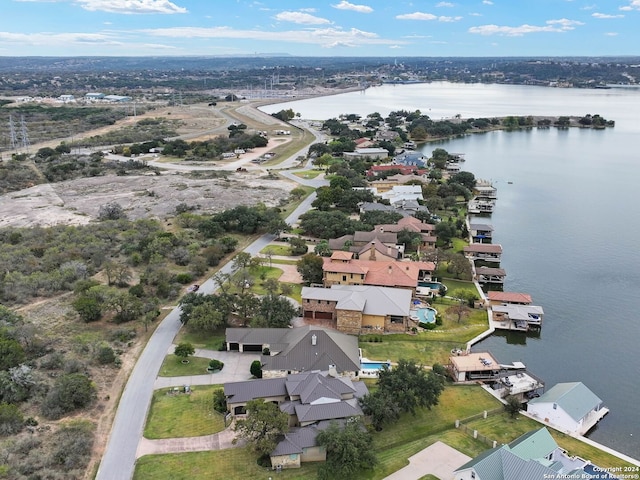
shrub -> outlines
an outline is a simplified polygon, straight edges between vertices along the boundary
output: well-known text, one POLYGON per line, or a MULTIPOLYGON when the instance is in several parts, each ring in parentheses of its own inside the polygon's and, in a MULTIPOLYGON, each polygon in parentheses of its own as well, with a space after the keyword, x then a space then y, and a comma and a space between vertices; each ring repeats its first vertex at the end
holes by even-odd
POLYGON ((126 343, 136 337, 136 331, 132 329, 116 329, 111 333, 110 337, 112 341, 118 341, 122 343, 126 343))
POLYGON ((61 466, 68 470, 84 469, 89 461, 93 444, 93 425, 87 421, 74 421, 64 425, 55 433, 51 443, 54 448, 51 454, 51 462, 52 464, 61 466))
POLYGON ((224 367, 224 363, 216 359, 212 359, 209 363, 209 367, 207 367, 211 370, 216 370, 220 371, 224 367))
POLYGON ((192 282, 194 276, 190 273, 180 273, 175 276, 175 281, 183 285, 192 282))
POLYGON ((42 412, 45 417, 52 419, 57 419, 68 413, 88 405, 95 399, 96 393, 96 387, 86 375, 79 373, 73 373, 60 376, 45 398, 42 404, 42 412))
POLYGON ((62 368, 64 361, 64 355, 60 352, 54 352, 40 360, 40 368, 48 370, 54 370, 62 368))
POLYGON ((260 361, 256 360, 251 363, 250 370, 251 375, 257 378, 262 378, 262 366, 260 361))
POLYGON ((21 431, 24 426, 24 420, 20 411, 16 405, 5 403, 0 403, 0 435, 3 436, 12 435, 21 431))
POLYGON ((99 346, 96 353, 96 361, 101 365, 106 365, 115 363, 116 356, 114 350, 108 345, 104 344, 99 346))
POLYGON ((223 389, 219 389, 214 391, 213 396, 213 406, 214 410, 220 413, 226 413, 227 410, 226 399, 223 389))

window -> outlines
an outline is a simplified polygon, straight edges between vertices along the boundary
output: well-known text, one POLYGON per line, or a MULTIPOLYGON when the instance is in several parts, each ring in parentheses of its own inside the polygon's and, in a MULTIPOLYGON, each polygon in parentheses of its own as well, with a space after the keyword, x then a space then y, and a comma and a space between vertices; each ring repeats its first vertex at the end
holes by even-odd
POLYGON ((557 404, 555 403, 553 403, 553 409, 556 410, 557 408, 557 404))
POLYGON ((476 478, 475 472, 472 471, 471 474, 471 478, 474 479, 476 478))
POLYGON ((347 280, 347 276, 345 275, 343 275, 342 280, 342 281, 346 281, 347 280))

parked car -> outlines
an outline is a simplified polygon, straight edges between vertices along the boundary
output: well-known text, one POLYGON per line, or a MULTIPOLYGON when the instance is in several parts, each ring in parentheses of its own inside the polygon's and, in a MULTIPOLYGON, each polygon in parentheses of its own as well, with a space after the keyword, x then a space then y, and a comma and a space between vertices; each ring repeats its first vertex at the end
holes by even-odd
POLYGON ((187 292, 195 292, 199 290, 200 286, 198 284, 194 284, 187 288, 187 292))

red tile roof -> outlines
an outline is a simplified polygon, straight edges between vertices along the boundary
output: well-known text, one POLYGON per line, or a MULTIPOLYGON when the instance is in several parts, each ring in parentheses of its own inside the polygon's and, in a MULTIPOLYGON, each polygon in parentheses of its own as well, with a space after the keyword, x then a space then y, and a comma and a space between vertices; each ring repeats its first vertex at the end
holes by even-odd
POLYGON ((352 260, 348 263, 336 262, 332 262, 330 258, 325 258, 323 268, 324 272, 341 273, 365 273, 364 283, 368 285, 407 287, 416 288, 419 277, 420 271, 435 271, 435 264, 432 262, 412 262, 390 261, 352 260))
POLYGON ((511 292, 489 291, 487 294, 487 298, 491 301, 496 301, 508 303, 532 304, 532 299, 530 295, 525 293, 511 292))

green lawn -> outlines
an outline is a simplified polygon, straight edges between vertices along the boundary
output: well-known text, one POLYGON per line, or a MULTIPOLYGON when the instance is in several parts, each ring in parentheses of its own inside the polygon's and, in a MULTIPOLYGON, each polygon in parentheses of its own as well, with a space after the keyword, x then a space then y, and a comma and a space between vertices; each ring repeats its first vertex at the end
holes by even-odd
POLYGON ((171 354, 166 356, 160 369, 159 376, 164 377, 187 376, 208 374, 207 370, 210 360, 205 358, 197 357, 192 356, 188 358, 189 363, 186 364, 182 363, 182 358, 181 358, 171 354))
POLYGON ((271 262, 273 264, 293 265, 297 265, 298 261, 299 260, 289 259, 272 259, 271 262))
POLYGON ((372 360, 390 360, 396 362, 401 358, 410 359, 429 365, 436 363, 447 364, 451 350, 455 348, 463 348, 467 342, 486 330, 488 326, 486 310, 470 310, 467 316, 462 318, 459 324, 455 315, 446 313, 446 309, 453 303, 446 299, 438 299, 438 303, 432 304, 443 316, 443 325, 434 330, 421 332, 415 335, 398 334, 386 335, 366 335, 360 336, 359 345, 363 352, 363 356, 372 360), (380 340, 379 342, 369 342, 370 338, 380 340))
MULTIPOLYGON (((541 424, 527 417, 519 416, 513 419, 506 414, 500 414, 477 420, 466 424, 471 428, 475 429, 483 435, 500 443, 508 443, 524 433, 541 428, 541 424)), ((568 452, 569 456, 577 456, 589 460, 600 467, 608 468, 631 465, 601 450, 548 427, 549 431, 559 445, 568 452)))
MULTIPOLYGON (((403 415, 397 424, 387 427, 381 432, 374 433, 374 446, 379 462, 375 468, 353 478, 355 479, 381 479, 408 464, 408 457, 439 440, 462 450, 469 455, 476 455, 485 450, 486 446, 454 428, 454 420, 495 408, 500 403, 478 386, 448 386, 440 397, 440 404, 430 410, 418 409, 415 416, 408 414, 403 415)), ((171 478, 175 480, 200 480, 261 478, 276 477, 271 471, 257 465, 255 454, 244 448, 195 453, 158 455, 143 457, 137 461, 134 479, 138 480, 171 478)), ((300 469, 283 471, 276 478, 289 479, 311 479, 316 478, 317 465, 310 464, 300 469)))
POLYGON ((225 335, 224 328, 217 332, 213 333, 197 333, 191 332, 186 328, 182 328, 179 332, 174 342, 175 344, 184 343, 191 343, 196 348, 216 351, 220 350, 220 347, 225 344, 225 335))
POLYGON ((192 393, 187 395, 183 393, 169 394, 170 389, 161 389, 154 392, 144 432, 144 436, 149 439, 173 438, 209 435, 224 430, 224 416, 213 409, 213 390, 222 389, 222 385, 208 385, 206 386, 196 386, 191 388, 192 393))
POLYGON ((305 179, 313 179, 315 178, 323 172, 322 170, 304 170, 306 171, 302 171, 294 173, 295 176, 305 179))
MULTIPOLYGON (((270 253, 273 255, 284 256, 290 256, 291 252, 290 246, 286 245, 276 245, 270 244, 263 248, 260 252, 261 253, 266 255, 270 253)), ((267 262, 268 264, 268 259, 267 262)))
POLYGON ((270 478, 289 480, 315 479, 317 475, 317 465, 307 464, 299 469, 284 470, 279 473, 257 465, 255 454, 245 447, 214 451, 146 456, 137 460, 133 480, 231 480, 262 479, 266 480, 270 478))
POLYGON ((451 279, 445 278, 441 281, 447 288, 447 295, 456 290, 467 290, 472 292, 477 295, 477 290, 473 282, 461 280, 451 279))

